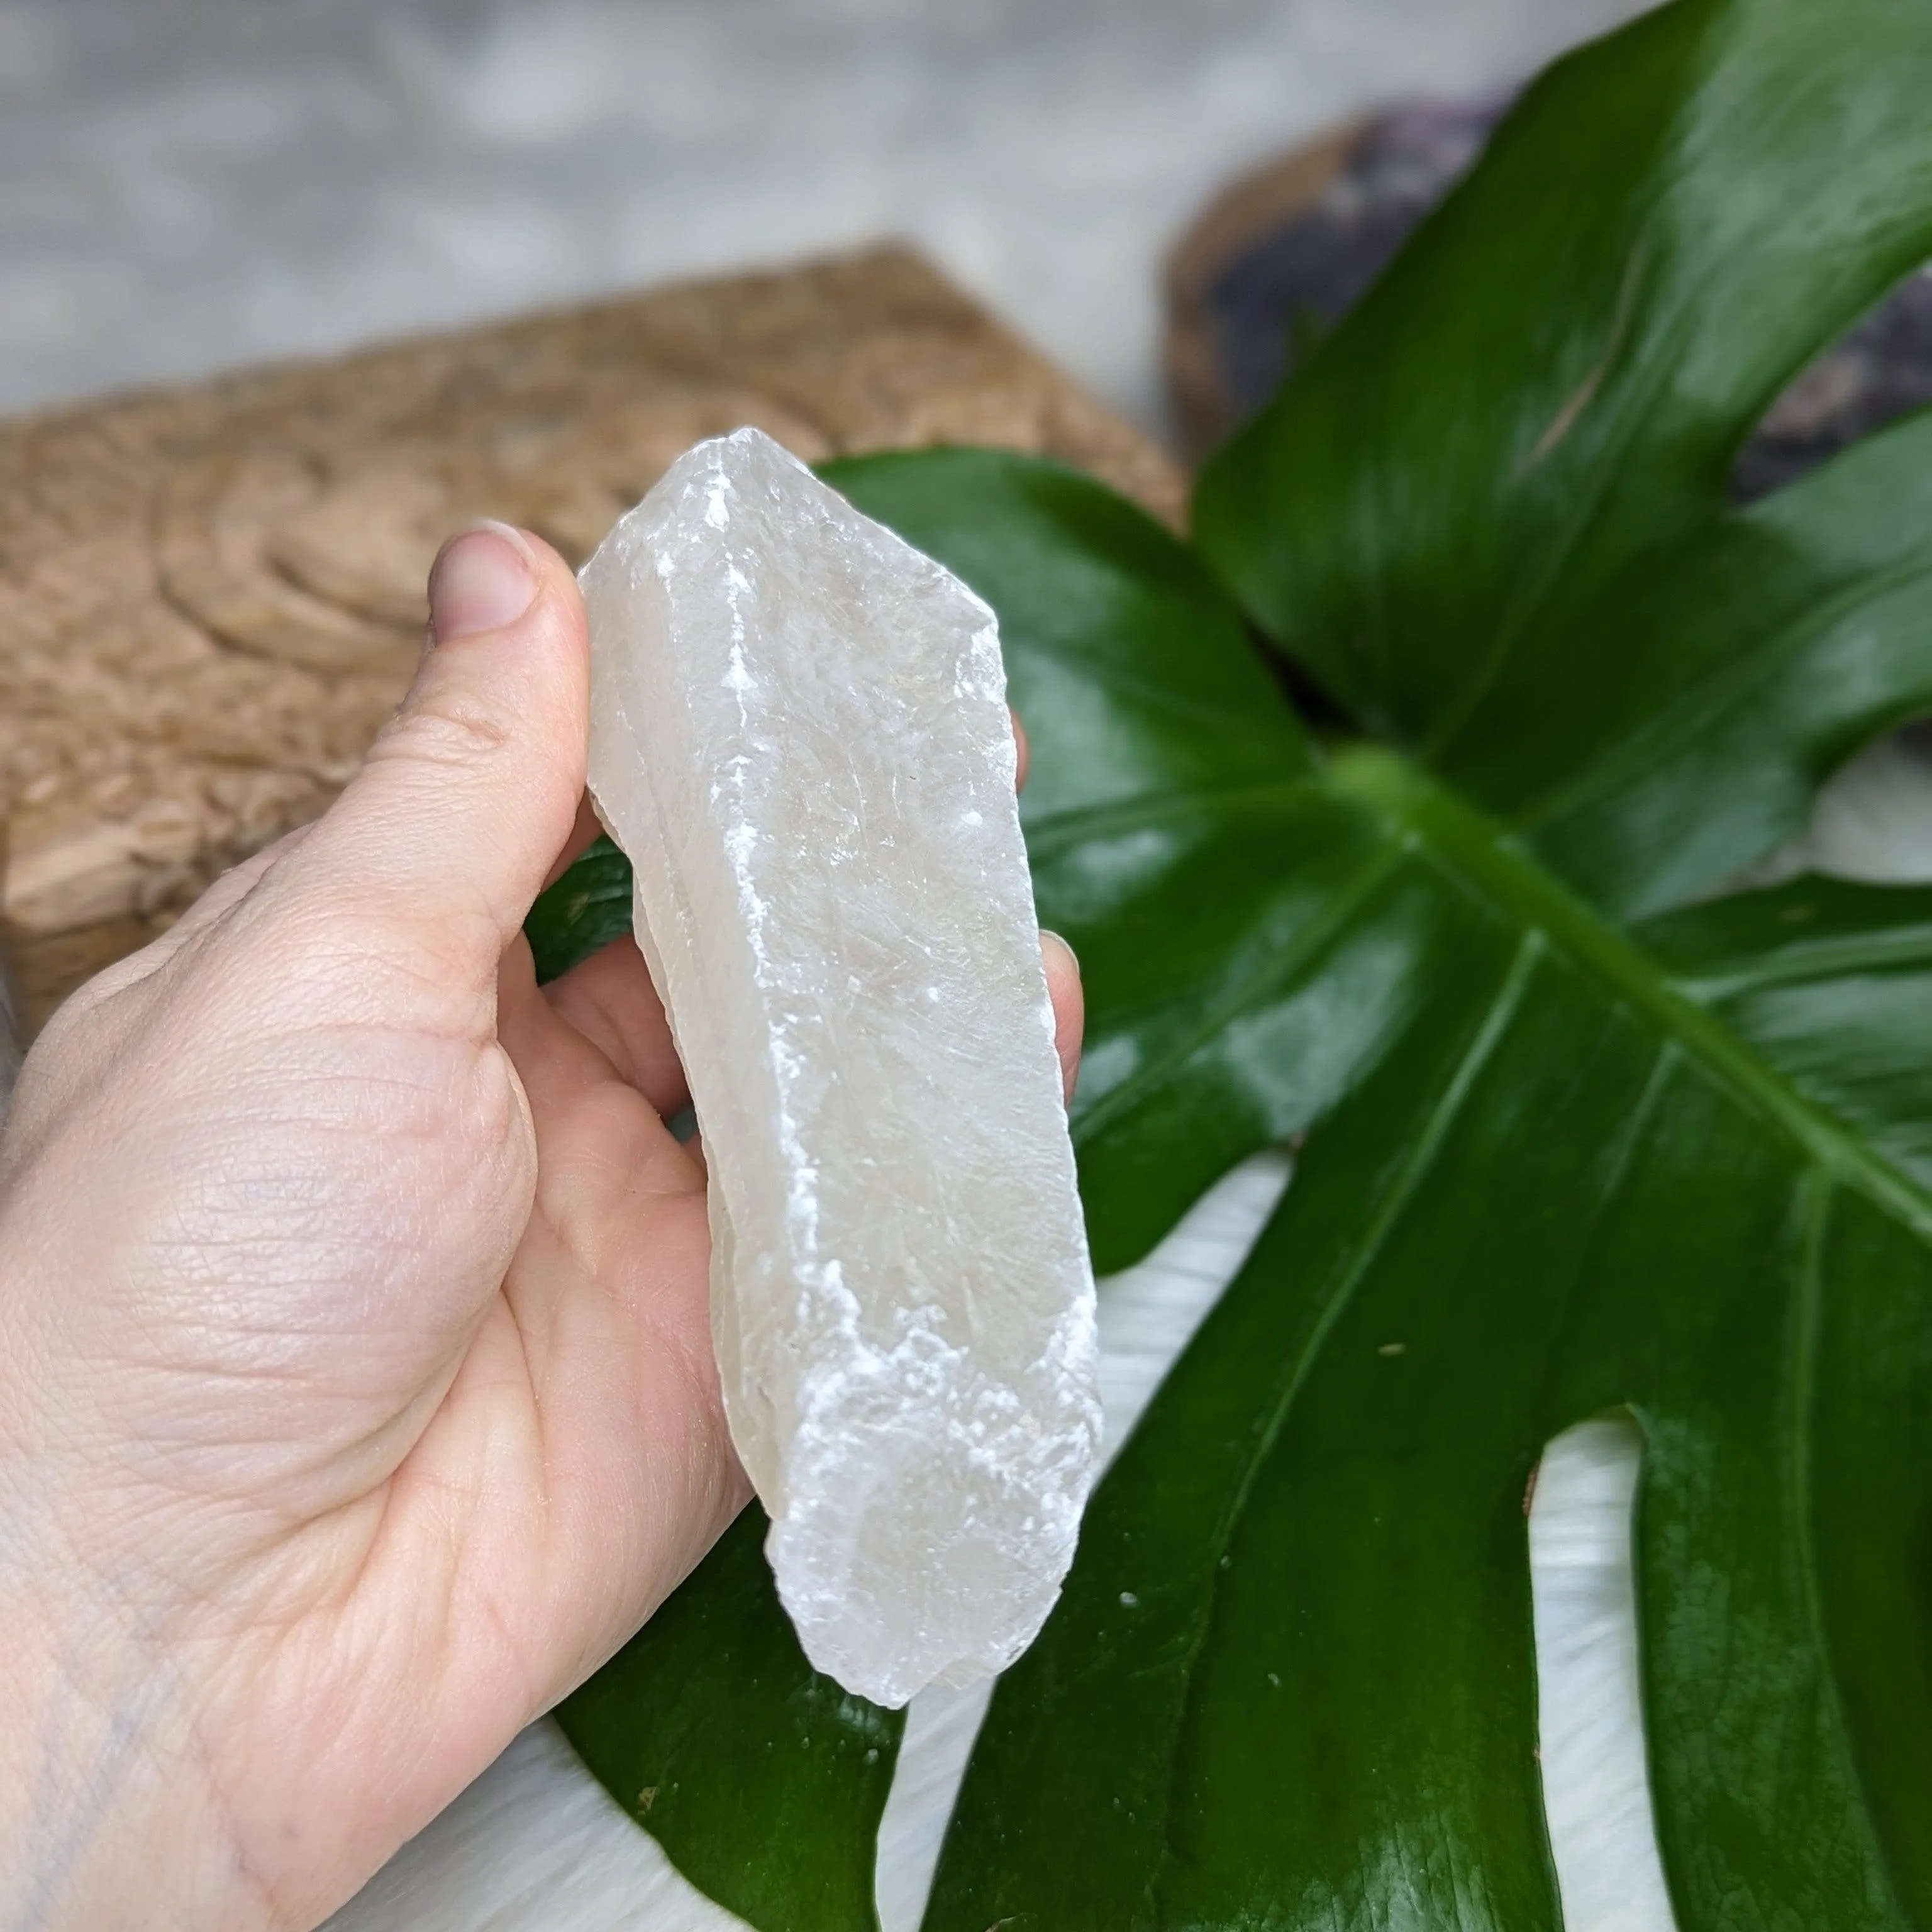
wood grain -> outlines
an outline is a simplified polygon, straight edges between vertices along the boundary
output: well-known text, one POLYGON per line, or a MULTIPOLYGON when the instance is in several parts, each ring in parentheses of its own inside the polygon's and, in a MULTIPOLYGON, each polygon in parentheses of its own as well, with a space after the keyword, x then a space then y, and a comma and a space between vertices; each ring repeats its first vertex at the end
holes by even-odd
POLYGON ((486 514, 533 527, 578 561, 678 452, 700 437, 754 422, 809 460, 862 450, 969 441, 1052 454, 1091 470, 1172 521, 1181 512, 1180 477, 1159 452, 906 250, 890 247, 781 271, 670 287, 584 308, 31 417, 0 427, 0 956, 26 1032, 80 981, 162 929, 222 869, 326 807, 405 689, 419 650, 426 568, 446 535, 486 514))

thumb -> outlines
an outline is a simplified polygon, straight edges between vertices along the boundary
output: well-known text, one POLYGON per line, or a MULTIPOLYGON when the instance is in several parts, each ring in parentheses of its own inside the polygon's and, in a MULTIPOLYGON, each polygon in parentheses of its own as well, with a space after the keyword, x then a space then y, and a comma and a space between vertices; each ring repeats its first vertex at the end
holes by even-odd
POLYGON ((491 523, 458 535, 444 546, 430 574, 430 632, 424 661, 398 714, 373 746, 367 762, 295 857, 308 884, 388 921, 435 931, 435 957, 469 985, 493 983, 500 955, 519 927, 574 821, 585 779, 590 657, 584 608, 573 574, 554 550, 527 533, 491 523))

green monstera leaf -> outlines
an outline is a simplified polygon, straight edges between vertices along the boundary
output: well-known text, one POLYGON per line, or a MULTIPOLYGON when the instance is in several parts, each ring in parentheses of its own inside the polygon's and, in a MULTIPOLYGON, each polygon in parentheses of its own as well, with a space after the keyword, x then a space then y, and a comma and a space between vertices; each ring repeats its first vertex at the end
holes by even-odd
MULTIPOLYGON (((1558 1926, 1540 1782, 1524 1490, 1546 1442, 1582 1418, 1622 1409, 1644 1439, 1634 1535, 1645 1732, 1660 1850, 1683 1932, 1772 1926, 1932 1927, 1932 893, 1811 879, 1726 895, 1725 884, 1799 828, 1822 778, 1873 732, 1932 703, 1932 420, 1908 419, 1760 504, 1733 502, 1730 465, 1766 408, 1808 361, 1932 248, 1932 8, 1912 0, 1678 0, 1547 73, 1376 288, 1202 479, 1192 548, 1094 484, 1048 464, 976 451, 893 455, 838 466, 837 486, 970 581, 996 607, 1037 774, 1024 808, 1040 909, 1084 961, 1090 1045, 1073 1125, 1097 1264, 1135 1259, 1235 1160, 1305 1135, 1287 1194, 1096 1494, 1067 1591, 1039 1642, 997 1688, 940 1858, 928 1930, 1558 1926), (1318 735, 1298 718, 1250 626, 1353 723, 1318 735)), ((812 1677, 756 1562, 750 1518, 563 1717, 590 1764, 699 1884, 765 1931, 863 1925, 896 1724, 812 1677)))

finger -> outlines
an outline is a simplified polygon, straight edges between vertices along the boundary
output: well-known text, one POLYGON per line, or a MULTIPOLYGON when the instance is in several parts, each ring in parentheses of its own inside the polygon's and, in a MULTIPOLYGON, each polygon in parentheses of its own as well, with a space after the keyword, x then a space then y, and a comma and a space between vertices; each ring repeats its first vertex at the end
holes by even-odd
POLYGON ((586 792, 580 801, 577 816, 563 848, 552 863, 542 883, 544 888, 555 884, 604 831, 586 792))
POLYGON ((439 966, 469 988, 494 986, 497 963, 577 821, 584 783, 588 701, 588 644, 584 607, 573 576, 555 551, 525 533, 492 524, 466 532, 444 546, 430 574, 431 644, 399 714, 378 739, 364 766, 318 824, 299 855, 302 878, 341 887, 358 906, 436 934, 439 966))
MULTIPOLYGON (((542 1157, 549 1158, 554 1138, 593 1089, 610 1089, 612 1106, 621 1109, 630 1102, 624 1118, 645 1118, 635 1089, 597 1045, 556 1012, 546 988, 538 988, 527 944, 519 938, 504 954, 500 995, 499 1037, 530 1097, 542 1157)), ((681 1148, 652 1109, 648 1131, 640 1124, 632 1131, 648 1148, 652 1163, 662 1163, 658 1184, 676 1190, 691 1186, 688 1163, 682 1161, 681 1148)), ((632 1172, 629 1180, 642 1184, 651 1178, 640 1172, 632 1172)), ((626 1164, 614 1153, 612 1164, 617 1171, 626 1164)))
MULTIPOLYGON (((654 1262, 652 1240, 640 1230, 640 1216, 650 1221, 652 1202, 703 1195, 703 1173, 650 1106, 590 1042, 556 1014, 536 986, 529 948, 520 940, 506 951, 500 999, 500 1037, 529 1099, 539 1152, 536 1216, 592 1276, 607 1280, 654 1262)), ((556 1313, 556 1292, 568 1286, 567 1278, 526 1271, 523 1280, 506 1282, 528 1334, 539 1335, 556 1313)))
POLYGON ((1016 752, 1016 791, 1022 790, 1027 781, 1030 764, 1030 746, 1027 734, 1017 713, 1010 710, 1016 752))
POLYGON ((514 1321, 517 1353, 540 1403, 548 1549, 564 1550, 561 1570, 596 1586, 551 1594, 554 1676, 541 1701, 562 1693, 604 1659, 695 1562, 748 1494, 728 1436, 709 1319, 710 1242, 702 1171, 638 1094, 537 990, 526 946, 514 941, 505 953, 500 1036, 528 1094, 541 1154, 535 1211, 502 1289, 514 1321))
POLYGON ((1066 942, 1054 932, 1042 930, 1041 935, 1042 959, 1055 1022, 1056 1046, 1061 1064, 1064 1097, 1070 1104, 1076 1089, 1084 1032, 1084 992, 1077 958, 1066 942))
POLYGON ((626 935, 611 943, 550 984, 544 991, 554 1010, 602 1052, 623 1078, 646 1097, 662 1117, 674 1113, 689 1102, 688 1088, 663 1006, 634 938, 626 935))
POLYGON ((506 951, 500 1000, 499 1036, 529 1099, 539 1150, 538 1205, 568 1237, 573 1250, 587 1265, 602 1268, 616 1254, 637 1204, 644 1197, 702 1191, 701 1176, 663 1120, 592 1043, 557 1015, 537 985, 527 944, 519 939, 506 951))

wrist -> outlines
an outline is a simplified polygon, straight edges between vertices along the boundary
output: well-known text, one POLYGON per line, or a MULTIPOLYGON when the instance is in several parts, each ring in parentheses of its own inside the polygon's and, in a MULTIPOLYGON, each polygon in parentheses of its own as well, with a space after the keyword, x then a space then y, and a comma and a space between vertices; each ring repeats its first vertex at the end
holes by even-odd
POLYGON ((206 1695, 182 1613, 146 1592, 119 1592, 88 1558, 88 1510, 60 1479, 62 1457, 22 1441, 41 1434, 17 1372, 0 1394, 11 1426, 0 1438, 0 1924, 42 1932, 172 1926, 236 1928, 272 1924, 268 1914, 245 1908, 245 1873, 224 1826, 192 1718, 206 1695))
POLYGON ((40 1931, 172 1925, 213 1928, 268 1922, 236 1910, 238 1870, 200 1762, 178 1664, 164 1649, 142 1643, 100 1604, 48 1578, 46 1565, 10 1544, 0 1583, 0 1696, 9 1714, 0 1732, 0 1922, 40 1931))

